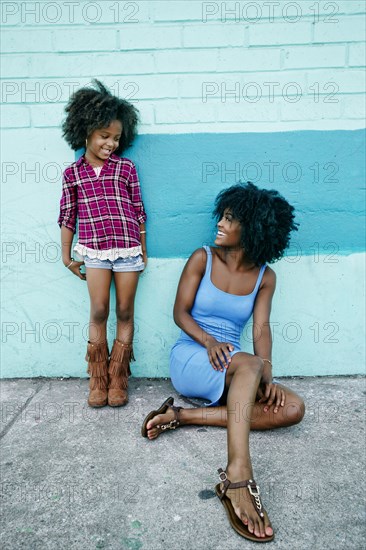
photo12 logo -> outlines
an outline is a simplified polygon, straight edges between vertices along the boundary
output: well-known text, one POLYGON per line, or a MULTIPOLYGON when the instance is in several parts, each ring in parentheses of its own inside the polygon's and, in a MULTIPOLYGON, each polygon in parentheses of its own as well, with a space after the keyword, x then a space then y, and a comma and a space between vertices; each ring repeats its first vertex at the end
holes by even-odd
POLYGON ((6 1, 1 3, 1 21, 3 25, 12 25, 23 24, 27 25, 44 24, 71 24, 83 22, 90 24, 94 24, 103 22, 116 23, 139 23, 138 15, 140 8, 138 2, 129 2, 117 1, 112 3, 103 1, 96 2, 74 1, 57 2, 53 1, 49 2, 22 2, 16 1, 8 2, 6 1))
POLYGON ((237 2, 202 2, 202 22, 206 23, 209 21, 218 20, 224 24, 228 21, 238 23, 252 23, 267 22, 272 23, 277 20, 294 24, 305 18, 309 19, 315 23, 321 21, 325 23, 339 23, 336 15, 340 12, 338 3, 334 2, 312 2, 308 1, 296 2, 285 2, 267 1, 257 2, 253 1, 243 2, 235 1, 237 2))
MULTIPOLYGON (((67 100, 80 86, 93 88, 92 82, 71 81, 53 80, 55 81, 35 80, 3 80, 1 83, 1 102, 10 104, 13 103, 55 103, 67 100)), ((115 95, 124 99, 138 101, 135 96, 140 89, 139 85, 133 81, 117 81, 108 86, 111 92, 115 95)))
POLYGON ((239 183, 245 181, 249 181, 255 184, 259 182, 272 184, 277 181, 281 180, 286 183, 294 184, 303 180, 307 184, 316 184, 318 183, 331 184, 339 183, 339 179, 335 177, 339 171, 339 165, 334 162, 326 162, 321 164, 317 161, 309 166, 303 166, 294 161, 289 161, 284 164, 278 161, 269 160, 262 163, 256 161, 238 162, 233 163, 210 161, 203 162, 201 168, 201 182, 205 183, 219 181, 224 184, 233 183, 239 183))
POLYGON ((211 100, 219 100, 223 103, 232 102, 239 103, 243 101, 249 103, 256 103, 260 101, 266 101, 269 103, 273 103, 280 98, 288 103, 297 103, 303 98, 311 99, 315 103, 338 103, 339 99, 336 96, 339 91, 339 85, 335 82, 327 82, 322 85, 318 82, 311 83, 305 90, 298 82, 292 81, 282 84, 279 82, 266 82, 260 83, 252 81, 250 82, 225 82, 210 81, 208 82, 203 82, 201 94, 202 102, 206 103, 211 100))

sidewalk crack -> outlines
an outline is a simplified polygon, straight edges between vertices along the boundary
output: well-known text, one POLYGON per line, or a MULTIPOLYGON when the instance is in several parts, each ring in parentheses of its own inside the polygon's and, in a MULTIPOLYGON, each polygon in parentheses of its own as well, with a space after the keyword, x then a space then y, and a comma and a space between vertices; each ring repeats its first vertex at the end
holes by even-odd
POLYGON ((28 406, 37 394, 38 394, 45 384, 45 382, 41 382, 36 388, 34 393, 27 399, 19 409, 18 411, 0 433, 0 440, 7 434, 18 418, 22 413, 28 406))

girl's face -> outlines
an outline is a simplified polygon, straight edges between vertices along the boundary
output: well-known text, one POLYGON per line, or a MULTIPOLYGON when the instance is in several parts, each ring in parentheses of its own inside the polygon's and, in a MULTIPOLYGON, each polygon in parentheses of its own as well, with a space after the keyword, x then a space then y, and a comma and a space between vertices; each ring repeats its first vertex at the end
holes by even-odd
POLYGON ((236 247, 240 246, 241 236, 241 225, 239 221, 234 218, 229 208, 224 211, 224 212, 222 217, 217 224, 218 231, 216 236, 215 243, 216 244, 223 247, 236 247))
POLYGON ((113 120, 108 127, 94 130, 90 136, 87 139, 86 155, 89 161, 101 164, 116 150, 118 146, 122 131, 122 123, 118 120, 113 120))

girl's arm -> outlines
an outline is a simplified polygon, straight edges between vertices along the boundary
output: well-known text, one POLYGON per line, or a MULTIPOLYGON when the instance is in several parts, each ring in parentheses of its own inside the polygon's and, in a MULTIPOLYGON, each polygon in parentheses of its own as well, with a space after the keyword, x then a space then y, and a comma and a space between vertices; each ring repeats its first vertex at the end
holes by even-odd
POLYGON ((136 218, 140 225, 144 224, 147 218, 142 199, 140 186, 138 177, 135 165, 131 162, 131 171, 128 179, 127 186, 128 192, 134 209, 136 214, 136 218))
POLYGON ((139 227, 140 233, 141 246, 142 250, 143 259, 146 269, 148 259, 147 254, 146 236, 146 232, 145 223, 141 223, 139 227))
POLYGON ((77 191, 73 181, 66 176, 66 170, 63 175, 62 190, 62 194, 60 202, 60 211, 58 221, 59 226, 64 226, 74 233, 76 229, 77 209, 77 191))
POLYGON ((64 172, 63 179, 63 184, 62 195, 60 203, 60 215, 59 213, 58 223, 61 228, 61 238, 62 260, 65 266, 69 268, 73 273, 81 279, 86 280, 86 276, 80 272, 80 267, 85 262, 78 262, 71 259, 71 250, 73 238, 76 229, 77 207, 77 193, 76 188, 71 180, 70 181, 64 172))
POLYGON ((71 259, 71 250, 74 232, 64 225, 61 225, 61 236, 62 256, 62 260, 65 266, 69 268, 70 271, 82 280, 86 280, 86 275, 80 271, 80 267, 85 264, 83 261, 79 262, 71 259))
POLYGON ((136 168, 134 164, 131 161, 131 169, 127 184, 127 189, 134 209, 136 214, 136 218, 140 225, 140 237, 143 259, 146 268, 148 259, 147 255, 146 234, 145 223, 147 218, 142 199, 140 186, 136 168))
POLYGON ((227 350, 234 350, 233 346, 227 343, 220 343, 212 336, 203 330, 196 322, 191 315, 191 311, 194 303, 198 288, 205 272, 207 258, 207 254, 202 248, 195 251, 189 259, 182 273, 178 287, 173 313, 175 323, 187 334, 194 340, 207 349, 210 362, 215 370, 223 370, 222 365, 226 366, 230 359, 230 355, 227 350))
POLYGON ((74 232, 64 225, 62 225, 61 228, 61 240, 62 256, 62 260, 65 266, 68 266, 72 260, 71 259, 71 249, 74 233, 74 232))

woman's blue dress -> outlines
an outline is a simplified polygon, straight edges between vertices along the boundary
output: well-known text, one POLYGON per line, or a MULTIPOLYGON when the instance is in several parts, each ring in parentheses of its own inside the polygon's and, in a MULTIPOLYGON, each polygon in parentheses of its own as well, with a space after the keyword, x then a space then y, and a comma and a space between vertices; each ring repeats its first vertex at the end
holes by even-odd
MULTIPOLYGON (((266 266, 261 267, 254 290, 250 294, 242 296, 230 294, 217 288, 211 281, 212 255, 210 247, 204 246, 207 257, 205 273, 199 286, 191 312, 191 316, 201 328, 219 341, 231 343, 234 347, 231 356, 241 351, 240 344, 240 336, 246 323, 252 314, 256 297, 266 266)), ((221 372, 214 369, 210 364, 206 348, 196 342, 182 330, 180 336, 172 350, 170 356, 170 373, 172 382, 176 390, 181 394, 188 397, 196 397, 208 400, 210 405, 217 405, 224 391, 226 370, 221 372)))

